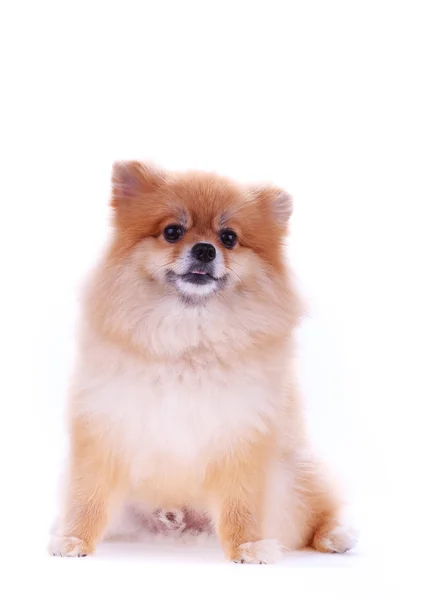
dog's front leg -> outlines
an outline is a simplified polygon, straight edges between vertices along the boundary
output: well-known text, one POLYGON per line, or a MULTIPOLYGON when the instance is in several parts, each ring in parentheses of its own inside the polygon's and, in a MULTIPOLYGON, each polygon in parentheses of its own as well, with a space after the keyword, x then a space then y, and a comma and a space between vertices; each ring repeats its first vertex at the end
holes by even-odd
POLYGON ((51 554, 59 556, 85 556, 93 552, 106 527, 112 506, 120 495, 120 486, 119 469, 109 449, 104 447, 100 436, 93 435, 88 424, 83 422, 74 422, 72 429, 72 444, 69 469, 64 504, 57 530, 51 539, 49 550, 51 554))
POLYGON ((217 463, 210 473, 208 481, 214 499, 213 503, 214 507, 213 514, 217 533, 227 557, 235 562, 263 564, 275 562, 281 557, 281 546, 275 539, 263 539, 262 530, 263 511, 266 489, 266 481, 267 465, 270 457, 269 448, 263 440, 259 443, 244 444, 233 453, 217 463))

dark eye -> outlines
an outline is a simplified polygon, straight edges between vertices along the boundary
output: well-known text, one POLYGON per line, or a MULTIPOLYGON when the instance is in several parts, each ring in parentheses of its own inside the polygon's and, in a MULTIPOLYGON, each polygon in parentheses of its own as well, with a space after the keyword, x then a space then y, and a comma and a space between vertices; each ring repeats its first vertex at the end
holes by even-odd
POLYGON ((173 224, 166 226, 163 233, 164 237, 168 242, 173 243, 177 241, 184 235, 184 231, 182 227, 178 225, 174 224, 173 224))
POLYGON ((237 242, 237 236, 235 232, 231 230, 225 229, 227 230, 223 230, 220 234, 220 239, 223 245, 227 248, 233 248, 237 242))

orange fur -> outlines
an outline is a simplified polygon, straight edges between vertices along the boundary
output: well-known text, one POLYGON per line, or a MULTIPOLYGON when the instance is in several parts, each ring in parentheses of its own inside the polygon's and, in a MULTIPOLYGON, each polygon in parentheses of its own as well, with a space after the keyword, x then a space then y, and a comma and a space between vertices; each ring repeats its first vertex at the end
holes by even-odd
POLYGON ((213 503, 218 535, 228 557, 233 560, 238 560, 240 545, 247 542, 254 542, 262 539, 262 521, 264 494, 264 475, 267 463, 272 452, 270 435, 262 436, 255 434, 251 443, 242 444, 234 450, 233 455, 223 458, 209 468, 205 484, 207 491, 208 497, 213 503))
POLYGON ((320 550, 346 549, 351 544, 338 529, 340 501, 312 454, 306 435, 300 400, 294 380, 293 355, 293 332, 302 315, 302 305, 294 290, 284 257, 283 241, 287 231, 292 199, 278 188, 245 186, 209 173, 174 174, 134 162, 114 165, 112 200, 115 230, 112 242, 90 282, 83 303, 83 323, 80 339, 80 356, 70 398, 71 452, 67 492, 57 536, 53 539, 53 553, 71 555, 91 553, 106 528, 114 508, 127 501, 143 502, 151 508, 177 506, 209 511, 228 558, 243 562, 268 562, 266 538, 278 538, 278 547, 298 548, 312 542, 320 550), (213 292, 205 296, 187 295, 168 279, 169 270, 179 274, 192 246, 201 241, 216 246, 219 277, 225 280, 224 288, 213 282, 213 292), (174 244, 167 243, 161 232, 171 223, 180 224, 186 234, 174 244), (236 232, 239 241, 233 249, 223 248, 218 237, 225 227, 236 232))

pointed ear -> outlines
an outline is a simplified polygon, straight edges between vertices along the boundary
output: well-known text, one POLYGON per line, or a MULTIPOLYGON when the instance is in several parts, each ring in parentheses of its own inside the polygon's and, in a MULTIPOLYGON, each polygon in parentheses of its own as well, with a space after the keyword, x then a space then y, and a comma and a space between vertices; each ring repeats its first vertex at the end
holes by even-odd
POLYGON ((111 203, 114 208, 118 208, 122 205, 129 205, 134 199, 141 199, 144 195, 154 191, 165 181, 165 173, 155 167, 148 164, 135 161, 120 161, 113 164, 112 173, 112 198, 111 203))
POLYGON ((264 212, 270 214, 271 218, 281 227, 286 225, 293 211, 293 204, 291 196, 286 192, 280 188, 269 186, 260 186, 255 189, 255 192, 257 199, 263 207, 264 212))

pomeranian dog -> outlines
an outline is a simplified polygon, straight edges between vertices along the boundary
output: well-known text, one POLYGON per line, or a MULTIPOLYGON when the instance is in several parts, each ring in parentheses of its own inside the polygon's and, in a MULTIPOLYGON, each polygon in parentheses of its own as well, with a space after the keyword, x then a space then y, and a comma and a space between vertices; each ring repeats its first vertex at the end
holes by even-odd
POLYGON ((341 521, 341 500, 312 451, 305 430, 302 403, 296 386, 292 336, 302 317, 302 305, 291 281, 284 245, 293 204, 288 194, 277 187, 244 185, 216 175, 198 172, 170 173, 136 161, 115 163, 112 178, 113 238, 85 289, 77 366, 71 385, 69 404, 70 454, 61 517, 49 548, 53 555, 85 556, 94 552, 97 542, 133 514, 137 524, 139 506, 149 528, 161 531, 189 529, 215 531, 229 560, 241 563, 269 563, 279 559, 283 549, 293 550, 310 545, 321 552, 345 552, 355 544, 354 532, 341 521))

